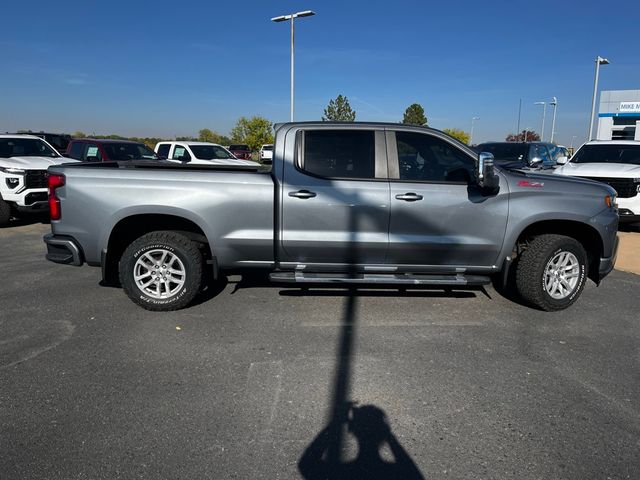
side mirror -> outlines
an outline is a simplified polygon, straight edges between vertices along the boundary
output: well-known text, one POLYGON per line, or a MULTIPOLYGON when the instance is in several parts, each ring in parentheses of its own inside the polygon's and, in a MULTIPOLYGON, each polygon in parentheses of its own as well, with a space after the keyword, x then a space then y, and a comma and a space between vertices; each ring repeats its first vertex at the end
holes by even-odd
POLYGON ((556 161, 558 163, 556 164, 562 165, 566 164, 568 161, 568 157, 566 156, 559 156, 556 161))
POLYGON ((499 189, 499 177, 496 175, 494 167, 494 157, 491 153, 485 152, 481 152, 478 156, 478 171, 476 172, 478 185, 485 191, 488 193, 497 193, 499 189))
POLYGON ((529 163, 529 167, 532 168, 536 168, 540 166, 543 162, 542 158, 538 157, 533 157, 535 158, 530 159, 529 163))

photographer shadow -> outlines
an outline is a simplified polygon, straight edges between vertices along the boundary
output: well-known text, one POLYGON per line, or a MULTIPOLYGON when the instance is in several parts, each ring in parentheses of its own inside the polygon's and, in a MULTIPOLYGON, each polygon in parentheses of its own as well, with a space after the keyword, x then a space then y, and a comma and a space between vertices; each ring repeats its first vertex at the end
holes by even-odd
POLYGON ((298 463, 299 470, 305 480, 336 479, 356 479, 379 480, 395 479, 412 480, 424 479, 419 470, 392 432, 383 410, 373 405, 356 406, 348 403, 344 409, 344 417, 340 420, 331 423, 312 441, 303 454, 298 463), (341 441, 336 436, 345 436, 345 430, 353 435, 357 441, 358 451, 356 459, 344 461, 339 458, 339 451, 336 459, 331 454, 332 447, 341 441), (385 445, 393 458, 390 460, 383 458, 382 451, 385 445))

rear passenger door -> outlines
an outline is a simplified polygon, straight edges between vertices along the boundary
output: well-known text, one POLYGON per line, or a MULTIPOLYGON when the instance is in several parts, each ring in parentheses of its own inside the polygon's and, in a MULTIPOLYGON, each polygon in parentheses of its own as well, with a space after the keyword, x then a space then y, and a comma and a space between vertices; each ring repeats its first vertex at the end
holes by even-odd
POLYGON ((396 265, 412 265, 420 267, 406 267, 413 271, 456 271, 470 267, 490 267, 495 263, 503 243, 507 220, 508 190, 505 182, 501 177, 499 194, 491 196, 484 195, 473 181, 476 161, 475 157, 441 135, 415 131, 390 131, 386 135, 389 167, 391 213, 387 262, 396 265))
POLYGON ((279 257, 283 267, 304 264, 308 266, 325 267, 334 271, 353 264, 384 264, 387 250, 390 206, 383 130, 333 127, 329 128, 318 127, 302 129, 287 135, 287 148, 295 151, 294 162, 286 162, 284 166, 283 183, 280 189, 280 219, 279 233, 281 248, 279 257))

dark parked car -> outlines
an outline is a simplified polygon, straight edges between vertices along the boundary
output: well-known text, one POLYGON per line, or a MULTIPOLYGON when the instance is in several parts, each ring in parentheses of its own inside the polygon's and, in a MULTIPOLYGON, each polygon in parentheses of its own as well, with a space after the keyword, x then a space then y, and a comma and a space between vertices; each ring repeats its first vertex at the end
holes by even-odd
POLYGON ((54 147, 59 154, 64 155, 67 150, 68 146, 72 139, 71 135, 67 134, 50 133, 42 132, 23 132, 26 134, 36 136, 41 138, 47 142, 53 147, 54 147))
POLYGON ((230 145, 228 149, 236 158, 241 159, 247 160, 251 160, 251 150, 248 145, 244 144, 236 144, 234 145, 230 145))
POLYGON ((555 168, 557 164, 556 157, 556 145, 550 143, 540 142, 487 142, 474 147, 477 152, 487 152, 493 154, 496 165, 511 169, 523 168, 538 169, 546 169, 555 168))
POLYGON ((116 161, 139 160, 145 159, 150 160, 159 160, 158 155, 145 145, 134 141, 106 139, 94 139, 88 138, 73 140, 69 145, 65 156, 71 158, 82 161, 96 162, 107 161, 116 161))

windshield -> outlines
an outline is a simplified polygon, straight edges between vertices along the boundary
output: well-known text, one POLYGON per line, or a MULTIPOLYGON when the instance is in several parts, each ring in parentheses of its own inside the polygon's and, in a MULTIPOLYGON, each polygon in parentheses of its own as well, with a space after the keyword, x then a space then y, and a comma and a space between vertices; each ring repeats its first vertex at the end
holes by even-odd
POLYGON ((524 162, 526 158, 529 144, 523 143, 497 143, 495 144, 483 144, 475 148, 479 152, 487 152, 493 154, 496 163, 507 162, 524 162))
POLYGON ((0 157, 7 158, 21 156, 38 156, 55 158, 61 156, 56 152, 43 141, 39 139, 23 138, 0 138, 0 157))
POLYGON ((576 153, 571 159, 571 163, 612 163, 640 165, 640 144, 636 145, 611 145, 613 144, 599 145, 595 144, 593 145, 585 145, 581 148, 576 153))
POLYGON ((158 159, 158 156, 150 149, 143 144, 127 143, 104 143, 103 146, 109 160, 120 161, 146 159, 158 159))
POLYGON ((233 159, 234 157, 227 150, 220 146, 212 145, 190 145, 190 148, 194 155, 198 159, 210 160, 223 159, 233 159))

